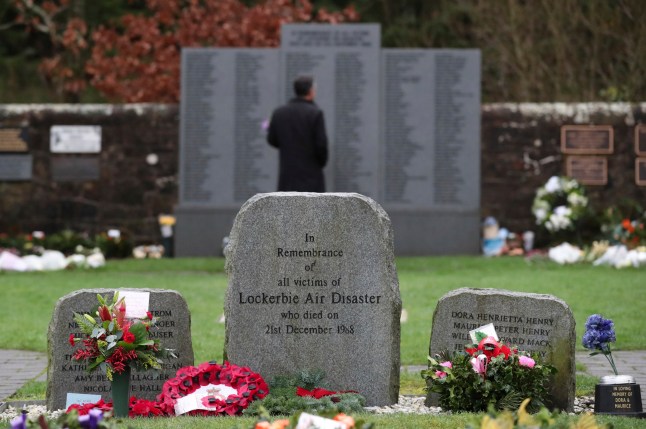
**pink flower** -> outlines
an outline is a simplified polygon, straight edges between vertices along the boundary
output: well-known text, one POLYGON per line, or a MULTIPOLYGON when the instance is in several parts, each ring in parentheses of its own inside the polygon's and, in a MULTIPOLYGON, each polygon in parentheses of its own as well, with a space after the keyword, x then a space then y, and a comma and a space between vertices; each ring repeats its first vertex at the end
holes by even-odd
POLYGON ((527 368, 532 368, 535 366, 535 362, 532 358, 525 356, 520 356, 519 359, 519 364, 522 366, 529 367, 527 368))
MULTIPOLYGON (((437 370, 435 373, 435 375, 439 378, 445 378, 447 375, 447 373, 443 371, 437 370)), ((440 363, 440 366, 443 367, 448 368, 452 368, 452 362, 448 361, 447 361, 440 363)))
POLYGON ((481 354, 476 357, 472 358, 470 362, 475 372, 484 376, 486 372, 487 364, 487 356, 483 354, 481 354))

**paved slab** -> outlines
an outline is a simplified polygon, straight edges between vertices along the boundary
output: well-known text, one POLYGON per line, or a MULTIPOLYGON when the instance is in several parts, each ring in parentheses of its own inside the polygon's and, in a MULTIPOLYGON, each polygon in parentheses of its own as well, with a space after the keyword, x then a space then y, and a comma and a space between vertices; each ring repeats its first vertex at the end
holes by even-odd
POLYGON ((27 382, 37 377, 44 381, 46 375, 47 357, 45 353, 13 350, 0 350, 0 401, 4 400, 10 396, 23 386, 27 382))

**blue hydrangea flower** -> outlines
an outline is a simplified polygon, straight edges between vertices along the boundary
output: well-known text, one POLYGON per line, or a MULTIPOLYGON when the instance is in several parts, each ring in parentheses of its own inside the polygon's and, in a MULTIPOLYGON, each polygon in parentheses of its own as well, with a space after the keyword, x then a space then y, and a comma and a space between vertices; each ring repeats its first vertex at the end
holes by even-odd
POLYGON ((603 318, 600 314, 594 314, 589 316, 585 325, 586 330, 582 339, 582 343, 585 348, 592 350, 597 350, 597 352, 593 352, 592 355, 600 353, 605 355, 612 367, 615 374, 618 374, 611 354, 610 343, 616 342, 616 336, 612 320, 603 318))

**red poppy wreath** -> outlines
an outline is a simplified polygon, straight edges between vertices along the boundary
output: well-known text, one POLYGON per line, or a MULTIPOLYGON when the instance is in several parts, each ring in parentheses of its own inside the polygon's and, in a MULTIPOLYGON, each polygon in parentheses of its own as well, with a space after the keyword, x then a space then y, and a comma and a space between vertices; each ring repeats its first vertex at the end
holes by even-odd
POLYGON ((162 392, 157 398, 158 404, 167 415, 178 415, 182 414, 193 415, 239 415, 252 401, 264 398, 269 392, 269 388, 260 374, 252 372, 248 367, 241 367, 225 362, 221 366, 213 361, 200 364, 198 367, 187 366, 178 370, 175 377, 164 383, 162 392))

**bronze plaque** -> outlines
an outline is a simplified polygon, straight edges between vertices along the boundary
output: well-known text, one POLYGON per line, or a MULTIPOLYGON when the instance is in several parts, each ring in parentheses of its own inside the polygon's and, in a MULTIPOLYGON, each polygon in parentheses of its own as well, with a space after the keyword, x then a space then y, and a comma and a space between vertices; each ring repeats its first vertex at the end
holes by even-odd
POLYGON ((646 156, 646 124, 640 124, 635 127, 635 153, 639 156, 646 156))
POLYGON ((646 158, 637 158, 636 161, 635 172, 635 176, 636 184, 640 186, 646 186, 646 158))
POLYGON ((28 148, 27 144, 21 136, 22 130, 20 129, 0 129, 0 152, 27 152, 28 148))
POLYGON ((612 154, 614 147, 614 134, 612 126, 608 125, 589 126, 569 125, 561 126, 561 151, 565 154, 580 154, 584 155, 601 154, 612 154))
POLYGON ((567 158, 566 163, 566 175, 576 180, 580 183, 587 185, 607 185, 607 171, 608 173, 607 158, 603 157, 585 156, 572 156, 567 158))

